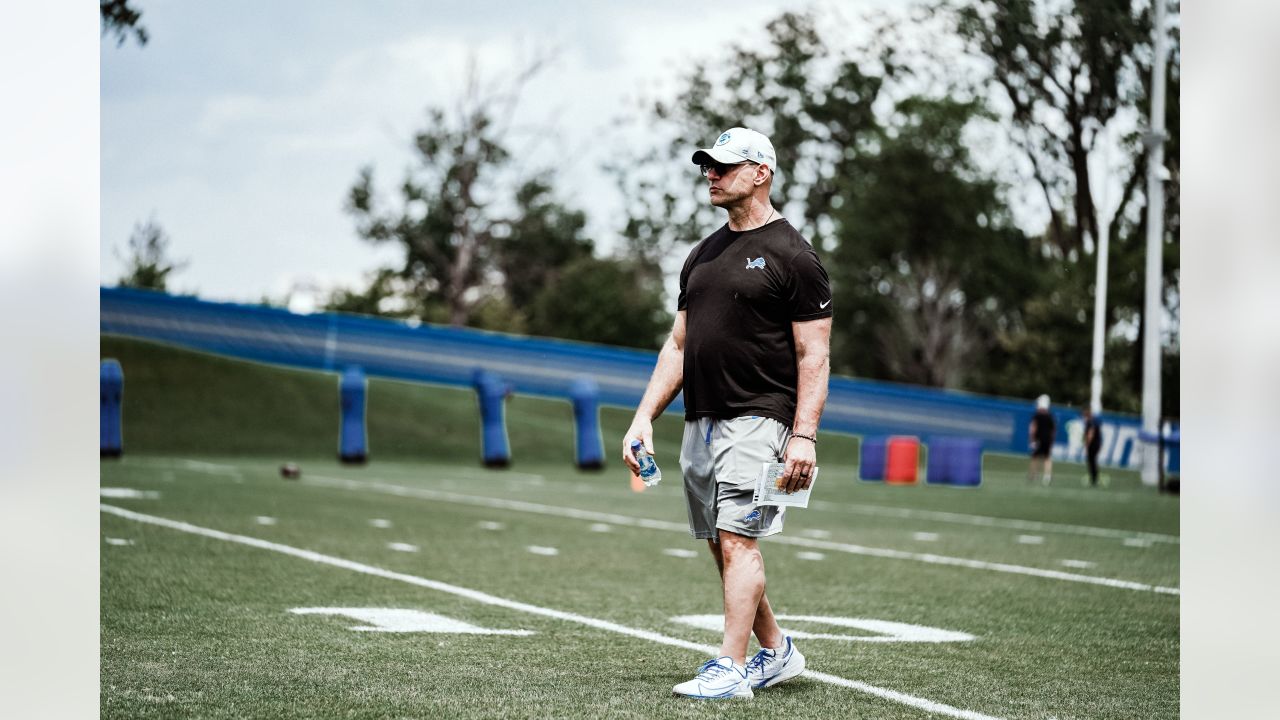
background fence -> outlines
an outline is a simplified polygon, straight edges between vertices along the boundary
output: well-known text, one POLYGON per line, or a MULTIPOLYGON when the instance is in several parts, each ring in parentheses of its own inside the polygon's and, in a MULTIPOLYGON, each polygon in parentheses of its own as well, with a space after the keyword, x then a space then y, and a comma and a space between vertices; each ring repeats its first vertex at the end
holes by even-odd
MULTIPOLYGON (((520 393, 568 399, 572 380, 588 375, 598 383, 601 403, 631 408, 638 404, 656 360, 656 353, 564 341, 424 325, 328 313, 303 315, 268 307, 215 302, 138 290, 101 288, 100 324, 101 332, 154 340, 240 358, 333 372, 354 364, 375 376, 470 387, 475 369, 483 368, 499 374, 520 393)), ((986 451, 1026 453, 1027 428, 1033 411, 1033 402, 833 376, 821 427, 826 430, 862 435, 960 436, 980 439, 986 451)), ((1101 416, 1103 447, 1100 460, 1109 466, 1136 467, 1141 453, 1135 452, 1141 422, 1136 416, 1111 414, 1101 416)), ((1054 456, 1079 461, 1083 454, 1080 412, 1060 406, 1054 408, 1059 430, 1054 456)), ((668 412, 683 412, 682 400, 678 397, 668 412)), ((1177 470, 1177 455, 1172 455, 1172 470, 1177 470)))

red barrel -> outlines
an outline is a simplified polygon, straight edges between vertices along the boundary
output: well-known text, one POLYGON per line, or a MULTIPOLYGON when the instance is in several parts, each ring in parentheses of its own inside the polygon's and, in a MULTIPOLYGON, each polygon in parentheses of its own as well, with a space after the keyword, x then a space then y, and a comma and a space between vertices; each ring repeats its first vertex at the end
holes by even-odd
POLYGON ((885 482, 891 484, 914 484, 918 483, 919 459, 919 439, 912 436, 896 436, 888 439, 886 453, 886 461, 885 482))

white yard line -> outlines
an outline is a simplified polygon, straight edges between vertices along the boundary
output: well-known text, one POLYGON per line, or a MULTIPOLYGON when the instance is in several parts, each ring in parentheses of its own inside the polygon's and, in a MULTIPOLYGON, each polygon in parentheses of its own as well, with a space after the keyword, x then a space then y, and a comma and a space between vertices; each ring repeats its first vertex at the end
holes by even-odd
MULTIPOLYGON (((584 520, 604 522, 632 527, 689 533, 687 524, 556 506, 395 485, 378 481, 359 481, 313 475, 302 479, 303 484, 359 491, 370 491, 399 496, 584 520)), ((875 548, 802 537, 776 535, 766 538, 770 542, 884 558, 909 560, 934 564, 1014 574, 1180 596, 1180 589, 1117 579, 1000 563, 881 548, 875 548)))
POLYGON ((1088 526, 994 517, 959 513, 894 507, 881 505, 847 504, 814 499, 809 506, 822 511, 846 512, 855 514, 913 519, 923 519, 979 526, 1048 532, 1055 532, 1109 538, 1140 538, 1156 542, 1179 544, 1181 538, 1173 535, 1088 526))
POLYGON ((179 467, 217 477, 224 477, 238 483, 243 482, 243 475, 239 468, 231 465, 207 462, 190 459, 184 459, 180 461, 179 467))
POLYGON ((233 474, 240 475, 240 470, 236 466, 217 463, 213 463, 191 459, 181 459, 182 467, 190 469, 204 472, 226 474, 233 474))
POLYGON ((121 487, 100 487, 100 497, 118 499, 156 499, 160 497, 159 491, 147 491, 121 487))
MULTIPOLYGON (((100 511, 127 519, 164 527, 192 534, 272 551, 317 563, 443 592, 485 604, 583 625, 657 643, 695 651, 711 657, 719 653, 718 648, 578 614, 507 599, 464 587, 386 569, 313 551, 198 526, 183 522, 136 512, 100 503, 100 511)), ((851 689, 934 713, 964 720, 1001 720, 996 717, 958 708, 915 696, 824 673, 808 670, 805 677, 851 689)))

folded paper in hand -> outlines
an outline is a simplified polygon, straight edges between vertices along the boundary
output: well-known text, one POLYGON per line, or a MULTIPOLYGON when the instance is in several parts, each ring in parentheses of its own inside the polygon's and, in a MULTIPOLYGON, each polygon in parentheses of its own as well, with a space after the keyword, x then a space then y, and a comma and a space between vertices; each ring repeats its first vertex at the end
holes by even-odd
POLYGON ((753 500, 754 504, 763 505, 788 506, 807 508, 811 492, 818 477, 818 466, 812 469, 810 477, 811 482, 808 488, 791 493, 787 493, 779 487, 785 473, 785 463, 769 463, 762 463, 762 470, 757 480, 753 500))

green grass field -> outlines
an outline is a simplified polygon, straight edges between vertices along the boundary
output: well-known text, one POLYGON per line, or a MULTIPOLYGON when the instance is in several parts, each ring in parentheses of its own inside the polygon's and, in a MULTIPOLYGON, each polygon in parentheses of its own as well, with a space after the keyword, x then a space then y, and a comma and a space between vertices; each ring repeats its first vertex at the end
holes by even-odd
MULTIPOLYGON (((601 474, 574 471, 568 403, 516 396, 508 408, 514 467, 503 472, 480 469, 476 405, 471 392, 372 380, 369 395, 370 465, 338 465, 336 377, 233 361, 120 338, 103 337, 102 356, 120 358, 125 371, 125 458, 101 464, 101 708, 104 717, 568 717, 1057 718, 1170 718, 1178 716, 1179 586, 1178 500, 1141 488, 1132 473, 1114 473, 1108 488, 1083 488, 1078 467, 1059 467, 1053 487, 1026 486, 1022 459, 988 455, 982 488, 892 487, 855 481, 856 439, 822 435, 819 457, 823 470, 811 509, 788 512, 786 533, 763 543, 772 602, 789 630, 824 636, 797 640, 812 673, 746 701, 702 702, 670 696, 671 685, 690 678, 720 634, 673 618, 720 613, 719 586, 703 544, 688 537, 676 462, 679 420, 665 417, 658 425, 658 458, 668 475, 660 487, 634 494, 618 461, 601 474), (911 624, 972 636, 943 642, 914 642, 867 628, 866 620, 911 624), (369 609, 402 609, 403 632, 352 630, 392 622, 368 619, 369 609), (277 467, 286 460, 301 464, 300 481, 282 481, 277 467), (440 627, 441 617, 473 626, 440 627), (482 630, 526 631, 531 634, 483 634, 482 630)), ((631 413, 607 408, 601 415, 608 447, 617 443, 631 413)))

